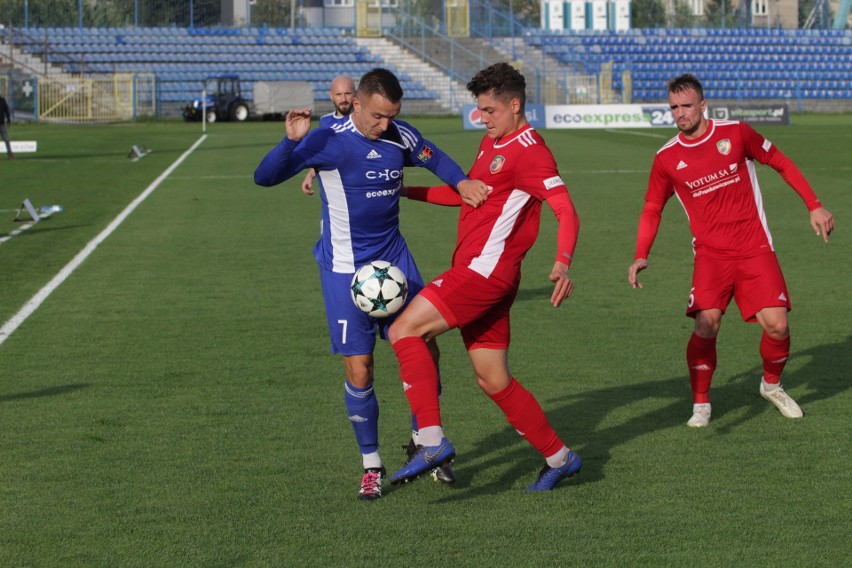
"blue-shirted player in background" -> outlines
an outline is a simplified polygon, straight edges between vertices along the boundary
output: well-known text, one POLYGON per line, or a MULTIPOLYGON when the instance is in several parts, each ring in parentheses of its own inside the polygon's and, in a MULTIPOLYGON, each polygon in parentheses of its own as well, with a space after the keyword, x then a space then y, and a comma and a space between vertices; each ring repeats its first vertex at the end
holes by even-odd
MULTIPOLYGON (((331 83, 329 95, 335 111, 324 115, 319 118, 319 128, 340 128, 347 122, 352 109, 352 103, 355 93, 355 84, 351 77, 341 75, 334 78, 331 83)), ((316 172, 312 169, 309 169, 302 183, 302 191, 307 195, 314 195, 313 181, 316 176, 316 172)))
MULTIPOLYGON (((320 268, 321 284, 333 352, 343 356, 347 379, 344 391, 345 403, 362 456, 364 471, 358 498, 370 500, 380 498, 385 469, 378 451, 378 401, 373 389, 373 355, 377 329, 383 339, 394 317, 377 320, 360 311, 351 300, 349 289, 355 270, 373 260, 386 260, 400 267, 406 275, 410 286, 409 298, 413 298, 423 286, 423 280, 399 228, 399 199, 404 166, 426 167, 444 182, 456 188, 467 203, 477 206, 485 200, 488 188, 481 182, 468 179, 456 163, 410 125, 394 119, 400 113, 403 91, 396 76, 386 69, 375 68, 362 77, 357 88, 349 121, 340 128, 321 128, 310 131, 311 109, 292 109, 285 120, 286 137, 264 157, 254 174, 255 184, 270 187, 289 179, 309 166, 318 172, 322 209, 320 239, 313 250, 320 268)), ((437 363, 439 355, 436 342, 430 341, 430 350, 437 363)))

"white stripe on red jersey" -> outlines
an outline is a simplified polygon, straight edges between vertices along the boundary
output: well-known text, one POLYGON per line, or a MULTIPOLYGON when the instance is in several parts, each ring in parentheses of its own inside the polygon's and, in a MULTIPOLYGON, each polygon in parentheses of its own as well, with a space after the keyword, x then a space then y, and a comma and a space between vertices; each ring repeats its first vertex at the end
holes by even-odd
POLYGON ((453 266, 466 266, 485 276, 512 285, 518 281, 521 261, 538 236, 541 203, 555 193, 568 192, 559 175, 555 161, 541 136, 528 124, 520 130, 496 141, 484 136, 469 175, 471 179, 481 180, 491 188, 487 200, 476 209, 463 203, 459 221, 457 244, 453 259, 453 266))

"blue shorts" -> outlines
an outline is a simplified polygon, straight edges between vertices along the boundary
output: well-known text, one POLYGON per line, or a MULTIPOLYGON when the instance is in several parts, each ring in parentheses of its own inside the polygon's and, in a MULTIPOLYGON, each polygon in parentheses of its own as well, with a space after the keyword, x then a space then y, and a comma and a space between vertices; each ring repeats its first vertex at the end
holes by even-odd
MULTIPOLYGON (((354 303, 351 297, 350 287, 354 273, 339 273, 330 271, 320 267, 320 276, 324 303, 331 342, 331 353, 347 356, 359 355, 372 353, 375 347, 377 330, 381 339, 387 339, 387 330, 400 312, 386 318, 374 318, 361 311, 354 303)), ((406 249, 402 255, 393 259, 387 258, 377 259, 391 262, 400 268, 406 276, 409 288, 406 306, 424 286, 422 277, 410 252, 406 249)))

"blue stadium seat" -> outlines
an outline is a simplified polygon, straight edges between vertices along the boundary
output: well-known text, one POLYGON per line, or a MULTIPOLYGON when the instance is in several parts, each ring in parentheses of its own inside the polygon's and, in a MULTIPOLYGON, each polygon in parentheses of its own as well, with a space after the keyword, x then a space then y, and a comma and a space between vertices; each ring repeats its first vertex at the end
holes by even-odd
POLYGON ((715 98, 841 97, 848 96, 852 82, 852 32, 845 30, 786 30, 770 28, 688 29, 673 28, 632 30, 627 34, 568 32, 542 32, 525 36, 527 45, 538 47, 565 64, 580 64, 597 73, 602 62, 612 61, 619 73, 626 68, 632 69, 635 100, 660 99, 659 86, 679 72, 692 71, 705 81, 709 92, 715 98))

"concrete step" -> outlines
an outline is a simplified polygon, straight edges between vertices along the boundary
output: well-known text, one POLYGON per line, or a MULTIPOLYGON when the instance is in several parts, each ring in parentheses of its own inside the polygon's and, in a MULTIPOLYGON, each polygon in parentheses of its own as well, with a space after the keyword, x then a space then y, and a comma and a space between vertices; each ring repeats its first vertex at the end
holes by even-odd
POLYGON ((382 59, 385 63, 394 68, 399 72, 407 74, 411 79, 420 83, 426 88, 435 92, 438 96, 438 100, 431 104, 427 101, 417 100, 410 100, 405 103, 407 112, 412 112, 409 108, 418 108, 418 113, 437 114, 445 114, 459 111, 464 102, 460 97, 466 95, 465 86, 457 82, 452 82, 442 71, 426 62, 421 58, 407 50, 401 48, 395 43, 385 38, 356 38, 357 43, 382 59))

